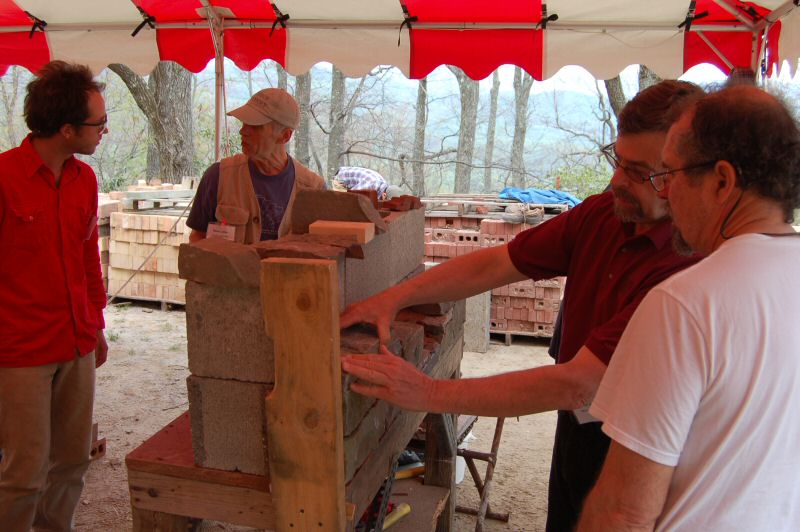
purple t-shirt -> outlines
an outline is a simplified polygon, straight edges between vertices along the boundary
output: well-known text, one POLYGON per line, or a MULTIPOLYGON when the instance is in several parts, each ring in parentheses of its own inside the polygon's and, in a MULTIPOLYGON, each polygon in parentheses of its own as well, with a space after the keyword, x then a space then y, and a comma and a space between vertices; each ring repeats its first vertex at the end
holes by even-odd
MULTIPOLYGON (((295 169, 293 159, 289 156, 289 161, 285 168, 278 174, 270 176, 265 175, 258 170, 252 161, 247 161, 255 193, 261 212, 261 240, 278 239, 278 229, 288 205, 295 179, 295 169)), ((220 163, 214 163, 206 170, 197 189, 196 196, 186 223, 191 228, 206 233, 209 223, 217 221, 215 215, 217 204, 217 196, 220 174, 220 163)))

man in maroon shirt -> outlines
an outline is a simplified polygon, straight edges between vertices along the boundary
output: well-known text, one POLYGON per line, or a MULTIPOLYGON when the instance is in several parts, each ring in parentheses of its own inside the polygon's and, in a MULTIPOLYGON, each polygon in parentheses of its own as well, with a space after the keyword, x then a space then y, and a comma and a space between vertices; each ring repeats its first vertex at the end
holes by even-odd
POLYGON ((614 168, 610 191, 590 198, 568 212, 518 235, 512 242, 453 259, 417 277, 346 309, 341 318, 342 328, 360 322, 375 323, 383 344, 389 337, 389 325, 398 310, 414 304, 460 299, 520 280, 567 276, 560 348, 557 364, 484 378, 434 381, 398 357, 381 355, 343 357, 343 369, 361 379, 350 387, 359 393, 384 399, 410 410, 504 417, 559 410, 551 470, 547 530, 554 531, 573 529, 585 497, 597 477, 610 442, 600 429, 600 424, 584 413, 595 393, 620 336, 633 311, 650 288, 699 259, 678 256, 670 245, 672 230, 665 201, 658 196, 648 177, 659 169, 661 151, 668 129, 678 112, 703 93, 699 88, 686 82, 665 81, 641 92, 621 111, 617 143, 603 150, 614 168))
POLYGON ((78 502, 89 461, 95 369, 105 362, 107 354, 102 310, 106 305, 97 241, 97 180, 90 166, 74 158, 74 154, 92 155, 108 128, 102 84, 95 82, 88 67, 55 61, 45 66, 28 86, 23 115, 31 132, 19 147, 0 154, 0 348, 0 530, 7 532, 28 531, 32 527, 43 530, 71 530, 74 510, 78 502))

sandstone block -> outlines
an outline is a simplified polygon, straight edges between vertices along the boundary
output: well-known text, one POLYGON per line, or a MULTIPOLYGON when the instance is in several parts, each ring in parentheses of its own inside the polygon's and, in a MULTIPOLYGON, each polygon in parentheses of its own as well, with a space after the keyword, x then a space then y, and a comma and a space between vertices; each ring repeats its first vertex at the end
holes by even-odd
POLYGON ((220 239, 204 239, 193 244, 181 244, 178 260, 178 267, 181 278, 211 285, 234 287, 259 287, 260 279, 260 257, 253 247, 220 239))

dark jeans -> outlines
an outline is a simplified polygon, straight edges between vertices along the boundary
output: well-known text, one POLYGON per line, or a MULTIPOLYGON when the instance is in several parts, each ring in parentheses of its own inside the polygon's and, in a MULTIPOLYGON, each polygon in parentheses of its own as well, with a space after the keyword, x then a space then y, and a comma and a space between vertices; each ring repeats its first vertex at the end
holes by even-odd
POLYGON ((559 411, 550 475, 546 532, 566 532, 575 529, 586 496, 594 485, 601 469, 611 441, 601 430, 601 422, 578 424, 571 412, 559 411))

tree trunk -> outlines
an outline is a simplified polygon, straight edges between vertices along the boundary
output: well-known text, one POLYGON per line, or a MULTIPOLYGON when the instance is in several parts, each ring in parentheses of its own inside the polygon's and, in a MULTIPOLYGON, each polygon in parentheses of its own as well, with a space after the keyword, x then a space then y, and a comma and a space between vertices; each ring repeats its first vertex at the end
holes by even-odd
POLYGON ((615 117, 618 120, 620 112, 627 102, 627 100, 624 93, 619 74, 617 76, 609 80, 604 81, 609 101, 615 117))
POLYGON ((454 183, 454 193, 461 194, 470 192, 470 182, 474 149, 479 91, 479 83, 471 79, 458 68, 447 66, 458 80, 461 106, 459 136, 454 183))
POLYGON ((498 99, 500 80, 497 70, 493 72, 492 87, 490 93, 490 109, 487 129, 484 162, 485 167, 483 185, 483 193, 489 193, 492 189, 492 173, 493 153, 497 113, 498 99))
POLYGON ((533 82, 533 78, 519 67, 515 67, 514 81, 515 115, 514 135, 512 143, 511 174, 513 187, 522 188, 526 188, 526 181, 524 163, 524 147, 527 133, 528 107, 529 96, 533 82))
POLYGON ((18 146, 20 142, 15 123, 15 119, 17 115, 17 104, 20 94, 21 77, 23 72, 21 67, 11 66, 6 74, 0 83, 0 100, 3 106, 6 135, 9 149, 18 146))
POLYGON ((294 155, 296 159, 306 166, 310 164, 309 139, 310 130, 309 125, 309 111, 311 92, 311 73, 310 71, 305 74, 295 77, 295 97, 301 110, 299 127, 294 134, 294 155))
POLYGON ((425 171, 423 162, 425 154, 425 132, 427 121, 427 77, 418 81, 418 92, 417 96, 415 128, 412 157, 412 193, 417 196, 421 197, 425 195, 426 191, 425 182, 425 171))
POLYGON ((332 67, 331 88, 331 99, 329 119, 328 154, 327 156, 326 178, 335 175, 339 167, 339 157, 343 150, 344 142, 344 111, 345 81, 343 73, 335 67, 332 67))
POLYGON ((649 87, 658 83, 663 80, 659 76, 645 65, 640 65, 638 77, 639 79, 639 92, 649 87))
POLYGON ((285 90, 287 90, 288 84, 288 78, 287 73, 281 65, 276 62, 275 64, 275 68, 277 76, 278 84, 278 88, 285 90))
POLYGON ((161 181, 168 183, 180 183, 183 175, 194 175, 193 117, 191 107, 192 74, 178 64, 171 62, 160 62, 151 74, 147 82, 123 64, 108 65, 127 85, 137 104, 147 118, 151 134, 151 139, 158 154, 161 181))

